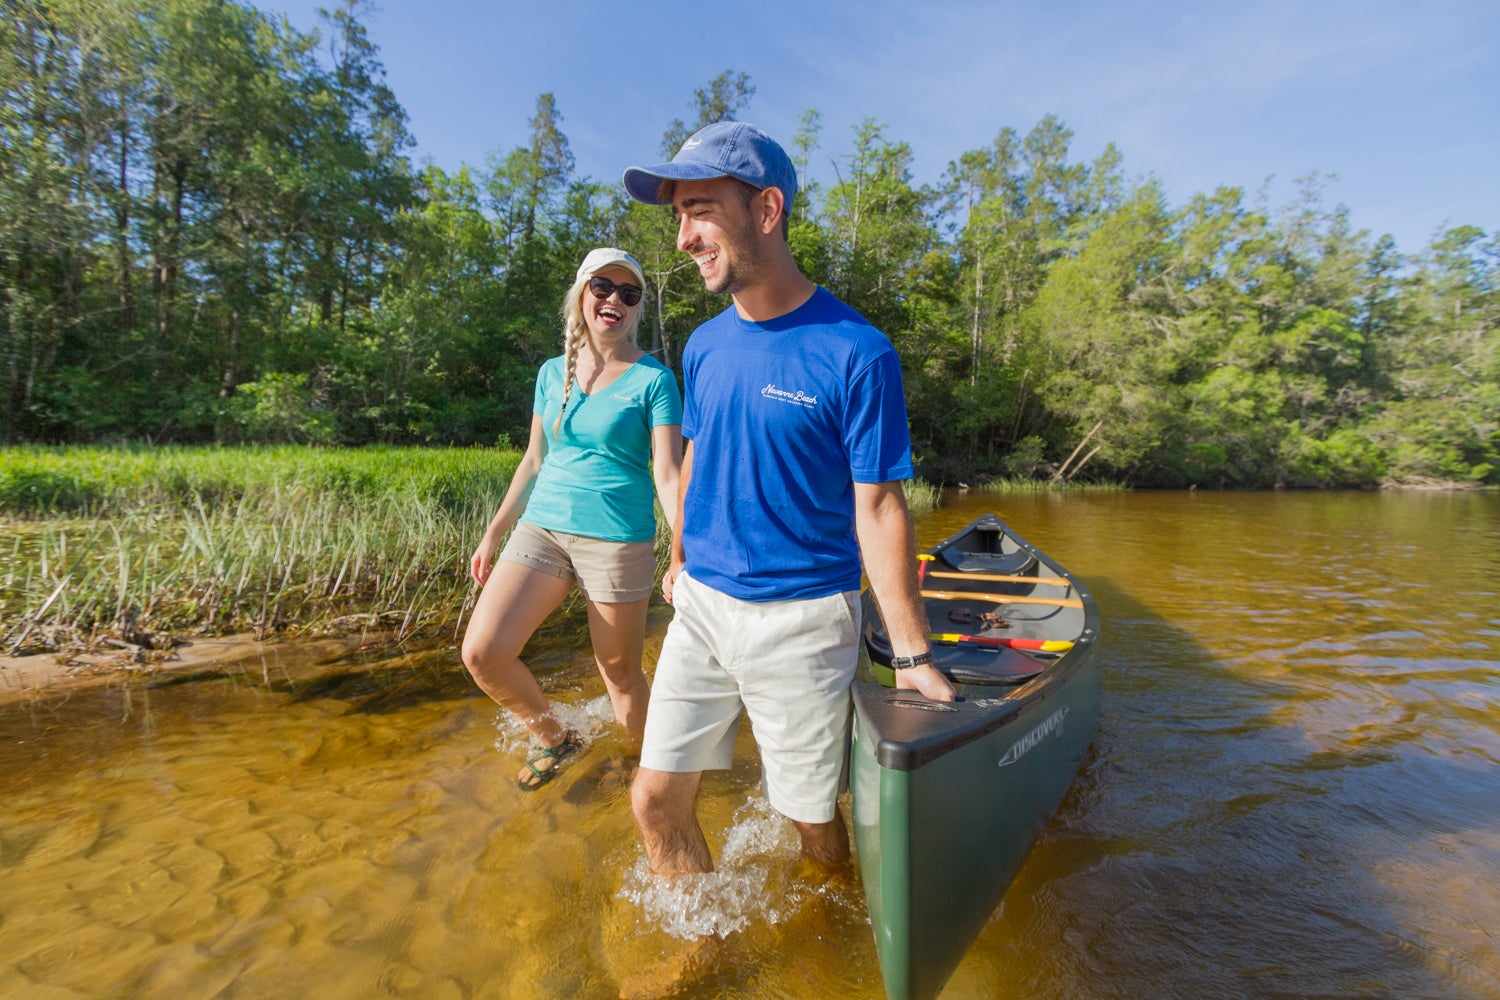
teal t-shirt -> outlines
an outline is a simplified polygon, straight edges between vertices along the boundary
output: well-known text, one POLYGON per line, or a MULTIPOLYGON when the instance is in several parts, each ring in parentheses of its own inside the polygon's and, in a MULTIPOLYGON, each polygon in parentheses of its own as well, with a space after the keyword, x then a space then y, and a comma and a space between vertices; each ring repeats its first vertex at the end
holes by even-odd
POLYGON ((611 384, 592 395, 583 393, 575 380, 561 432, 554 438, 552 427, 562 402, 564 359, 558 356, 542 364, 536 383, 533 411, 540 419, 549 446, 521 519, 550 530, 613 541, 638 542, 655 538, 654 489, 651 461, 651 431, 656 426, 681 424, 683 402, 673 372, 651 356, 643 356, 611 384))

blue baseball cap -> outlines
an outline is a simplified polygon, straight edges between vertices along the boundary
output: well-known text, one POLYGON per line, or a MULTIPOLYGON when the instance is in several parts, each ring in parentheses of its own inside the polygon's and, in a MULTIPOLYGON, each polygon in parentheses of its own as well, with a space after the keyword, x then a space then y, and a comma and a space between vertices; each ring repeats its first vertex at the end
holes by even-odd
POLYGON ((753 125, 733 120, 708 125, 686 140, 670 162, 649 167, 632 166, 625 170, 623 180, 626 191, 633 199, 647 204, 662 205, 670 203, 661 193, 663 182, 707 180, 728 176, 736 178, 760 189, 777 186, 784 194, 785 210, 789 216, 797 189, 796 174, 790 159, 780 145, 753 125))

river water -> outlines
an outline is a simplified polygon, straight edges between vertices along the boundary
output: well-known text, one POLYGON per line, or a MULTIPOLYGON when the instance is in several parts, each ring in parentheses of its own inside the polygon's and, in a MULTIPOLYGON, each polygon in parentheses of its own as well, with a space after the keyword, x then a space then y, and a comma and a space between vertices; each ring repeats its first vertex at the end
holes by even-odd
MULTIPOLYGON (((752 998, 880 998, 882 989, 857 877, 822 877, 798 860, 795 835, 760 799, 753 745, 743 732, 735 770, 705 779, 701 814, 721 871, 696 883, 664 889, 646 881, 625 793, 621 747, 577 617, 550 624, 529 659, 589 748, 545 791, 523 795, 513 783, 525 740, 468 683, 451 645, 306 663, 294 645, 270 649, 265 663, 228 677, 195 674, 0 709, 0 997, 601 998, 620 994, 752 998), (685 964, 685 937, 716 942, 685 964)), ((1103 612, 1104 696, 1102 724, 1080 777, 943 997, 947 998, 1500 997, 1500 495, 1203 493, 954 497, 917 523, 924 547, 991 509, 1090 585, 1103 612)), ((649 664, 671 610, 654 612, 649 664)))

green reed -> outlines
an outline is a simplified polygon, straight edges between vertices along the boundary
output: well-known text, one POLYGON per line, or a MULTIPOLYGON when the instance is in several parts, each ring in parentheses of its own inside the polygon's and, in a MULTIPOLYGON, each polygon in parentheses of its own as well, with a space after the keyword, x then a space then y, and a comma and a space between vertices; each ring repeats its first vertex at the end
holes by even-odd
POLYGON ((401 635, 456 620, 472 595, 466 559, 501 500, 520 455, 512 451, 385 448, 355 450, 170 448, 166 449, 13 449, 0 453, 3 511, 28 518, 0 523, 9 544, 0 545, 0 652, 38 645, 55 647, 109 636, 150 645, 153 636, 187 630, 211 634, 251 629, 261 635, 285 629, 387 627, 401 635))
MULTIPOLYGON (((150 647, 171 634, 380 629, 398 636, 460 625, 475 595, 467 570, 467 558, 502 499, 520 454, 492 449, 139 448, 0 449, 0 652, 85 645, 107 638, 150 647)), ((930 485, 916 480, 905 485, 909 506, 918 513, 937 507, 941 493, 930 485)), ((670 541, 661 518, 656 550, 663 569, 670 541)))
POLYGON ((1053 483, 1043 480, 1027 478, 999 478, 980 483, 973 488, 980 492, 1068 492, 1091 493, 1112 493, 1129 492, 1129 487, 1123 484, 1110 482, 1090 483, 1072 481, 1053 483))
POLYGON ((939 487, 918 479, 903 481, 903 489, 908 507, 912 514, 918 514, 930 512, 941 505, 941 491, 939 487))

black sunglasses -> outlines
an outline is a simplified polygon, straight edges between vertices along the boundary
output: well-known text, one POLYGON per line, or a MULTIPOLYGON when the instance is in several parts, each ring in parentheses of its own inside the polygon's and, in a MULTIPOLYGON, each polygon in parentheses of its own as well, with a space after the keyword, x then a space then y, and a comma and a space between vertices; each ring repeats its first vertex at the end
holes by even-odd
POLYGON ((643 294, 643 288, 630 284, 617 284, 609 279, 598 276, 589 278, 589 286, 594 296, 602 300, 608 298, 617 291, 623 304, 627 306, 636 306, 640 301, 643 294))

